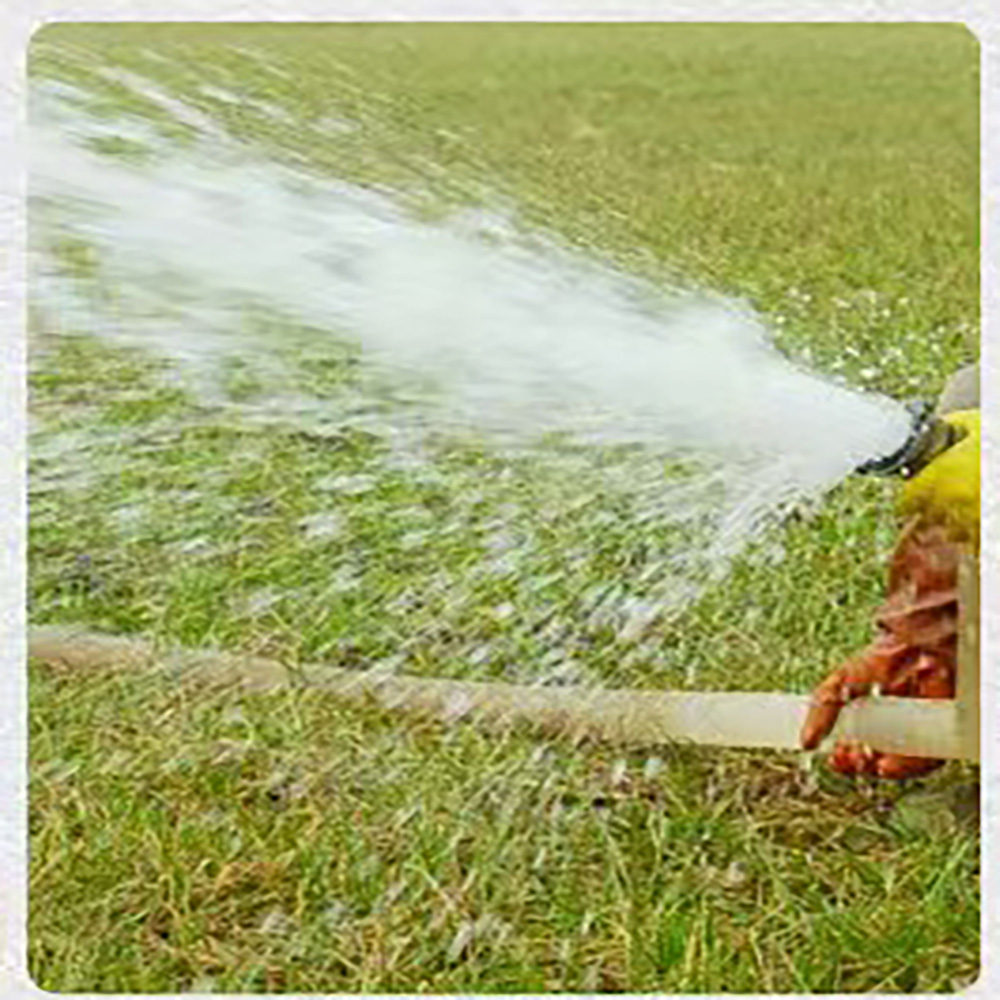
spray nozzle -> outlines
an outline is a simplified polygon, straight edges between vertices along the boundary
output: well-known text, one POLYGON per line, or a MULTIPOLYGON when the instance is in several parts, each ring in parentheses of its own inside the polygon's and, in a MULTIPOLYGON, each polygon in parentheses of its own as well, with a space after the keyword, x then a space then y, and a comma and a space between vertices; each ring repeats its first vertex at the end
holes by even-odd
POLYGON ((909 479, 927 465, 932 459, 956 442, 956 429, 935 414, 933 404, 924 400, 914 400, 907 404, 912 420, 910 433, 900 448, 891 454, 871 459, 856 468, 856 472, 863 475, 877 475, 886 476, 899 475, 909 479))

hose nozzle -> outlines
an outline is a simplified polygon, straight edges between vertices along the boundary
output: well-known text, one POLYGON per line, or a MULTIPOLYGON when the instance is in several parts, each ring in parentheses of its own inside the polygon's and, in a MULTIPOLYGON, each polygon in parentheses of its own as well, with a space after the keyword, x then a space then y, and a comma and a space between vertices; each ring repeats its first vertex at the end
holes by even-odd
POLYGON ((911 431, 903 445, 893 453, 866 461, 855 470, 858 474, 888 476, 900 475, 904 478, 910 478, 927 465, 932 459, 955 443, 958 435, 957 430, 934 413, 933 403, 923 400, 914 400, 907 404, 912 420, 911 431))

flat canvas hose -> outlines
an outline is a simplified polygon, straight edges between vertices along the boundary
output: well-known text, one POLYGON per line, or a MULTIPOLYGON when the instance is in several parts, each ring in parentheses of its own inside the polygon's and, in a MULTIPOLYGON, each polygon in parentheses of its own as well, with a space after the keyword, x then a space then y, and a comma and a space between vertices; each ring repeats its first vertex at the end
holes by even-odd
MULTIPOLYGON (((428 678, 310 665, 288 667, 274 660, 209 651, 165 650, 147 642, 62 627, 39 626, 29 630, 28 654, 37 660, 75 670, 154 669, 197 681, 261 690, 293 685, 326 692, 349 703, 375 702, 386 708, 440 721, 475 720, 497 729, 519 724, 547 735, 631 745, 681 744, 785 750, 799 750, 799 734, 809 703, 808 696, 763 692, 671 692, 583 687, 545 687, 428 678)), ((947 759, 979 760, 978 686, 969 684, 965 701, 874 697, 847 704, 830 741, 844 737, 863 741, 880 751, 947 759)), ((974 565, 962 572, 963 606, 978 607, 978 571, 974 565)), ((971 639, 978 636, 978 616, 972 615, 962 644, 974 655, 971 639)))

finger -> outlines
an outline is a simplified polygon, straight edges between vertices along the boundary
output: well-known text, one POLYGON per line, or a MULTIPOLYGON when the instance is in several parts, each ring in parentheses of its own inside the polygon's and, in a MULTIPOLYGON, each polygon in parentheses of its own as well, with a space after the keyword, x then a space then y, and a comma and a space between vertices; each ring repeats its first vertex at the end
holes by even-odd
POLYGON ((837 744, 827 759, 827 764, 830 769, 838 773, 849 776, 870 775, 877 773, 877 764, 881 755, 865 744, 854 741, 841 740, 837 744))
POLYGON ((944 761, 936 759, 890 754, 880 755, 876 763, 875 773, 881 778, 892 780, 899 780, 922 776, 927 774, 943 765, 944 761))
POLYGON ((800 742, 804 750, 814 750, 829 734, 835 726, 843 704, 839 701, 813 703, 808 712, 800 733, 800 742))
POLYGON ((848 701, 867 695, 873 686, 867 678, 848 681, 842 669, 837 671, 814 690, 812 698, 812 702, 800 733, 800 742, 805 750, 815 749, 834 728, 842 708, 848 701))

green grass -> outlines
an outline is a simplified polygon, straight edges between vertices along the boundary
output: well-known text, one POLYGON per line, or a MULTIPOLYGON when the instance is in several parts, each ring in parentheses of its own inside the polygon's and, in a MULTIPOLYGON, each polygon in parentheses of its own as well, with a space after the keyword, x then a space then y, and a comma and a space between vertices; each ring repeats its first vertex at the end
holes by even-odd
MULTIPOLYGON (((76 676, 34 664, 31 674, 31 972, 42 988, 61 991, 529 992, 546 990, 699 992, 952 991, 978 971, 978 830, 939 811, 930 826, 907 819, 913 789, 847 783, 783 755, 550 745, 517 733, 498 739, 469 726, 410 726, 377 710, 348 709, 302 693, 242 696, 180 687, 156 676, 76 676)), ((93 86, 107 115, 136 113, 182 144, 186 128, 121 86, 92 78, 96 64, 141 69, 280 158, 403 190, 428 213, 499 190, 521 208, 524 218, 651 274, 665 270, 750 300, 775 324, 784 349, 890 393, 931 393, 978 348, 978 115, 975 41, 950 26, 352 26, 332 27, 55 27, 37 36, 32 71, 93 86), (199 82, 239 88, 307 123, 335 116, 364 127, 322 135, 197 94, 199 82), (265 51, 291 75, 272 74, 227 43, 265 51)), ((349 430, 325 436, 240 422, 228 407, 198 401, 152 358, 77 334, 68 321, 46 316, 32 321, 30 619, 359 667, 383 662, 417 674, 522 679, 566 664, 578 677, 634 686, 804 690, 867 639, 894 528, 891 485, 852 481, 778 533, 784 561, 745 558, 686 613, 631 643, 589 612, 588 595, 611 583, 629 592, 657 535, 616 530, 614 518, 573 515, 529 465, 504 480, 499 461, 467 441, 441 444, 433 478, 393 466, 381 439, 349 430), (502 523, 522 546, 514 572, 486 572, 502 523)), ((355 377, 349 352, 299 356, 291 378, 311 394, 334 397, 355 377)), ((88 245, 70 241, 52 250, 81 284, 99 287, 100 263, 88 245)), ((260 389, 254 367, 234 363, 225 386, 231 403, 251 400, 260 389)), ((944 791, 969 777, 957 764, 916 787, 944 791)), ((152 153, 108 141, 104 154, 139 159, 152 153)))
POLYGON ((320 697, 293 693, 235 698, 155 677, 72 676, 48 669, 32 678, 32 958, 37 978, 64 991, 154 992, 166 989, 441 992, 647 990, 674 992, 947 989, 975 967, 977 894, 976 838, 958 826, 932 836, 892 821, 893 790, 850 790, 838 781, 806 774, 793 761, 753 754, 704 754, 656 749, 619 756, 600 748, 544 745, 515 734, 499 742, 470 726, 406 725, 376 710, 345 710, 320 697))

